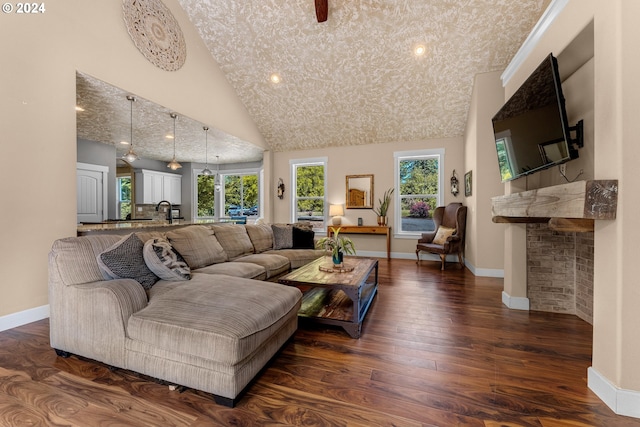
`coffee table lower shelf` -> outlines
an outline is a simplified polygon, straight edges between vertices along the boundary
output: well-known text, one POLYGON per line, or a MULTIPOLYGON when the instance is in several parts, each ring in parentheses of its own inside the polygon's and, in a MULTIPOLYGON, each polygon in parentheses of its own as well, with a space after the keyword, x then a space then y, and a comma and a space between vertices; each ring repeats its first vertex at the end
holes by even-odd
POLYGON ((378 278, 378 264, 376 260, 361 259, 353 262, 360 264, 359 273, 354 276, 348 275, 342 276, 342 273, 318 273, 318 265, 307 265, 307 275, 305 280, 302 271, 294 272, 280 279, 280 283, 298 287, 303 293, 302 304, 298 314, 301 320, 333 325, 341 327, 353 338, 360 338, 362 322, 377 292, 378 278), (308 274, 312 274, 314 279, 309 278, 308 274))

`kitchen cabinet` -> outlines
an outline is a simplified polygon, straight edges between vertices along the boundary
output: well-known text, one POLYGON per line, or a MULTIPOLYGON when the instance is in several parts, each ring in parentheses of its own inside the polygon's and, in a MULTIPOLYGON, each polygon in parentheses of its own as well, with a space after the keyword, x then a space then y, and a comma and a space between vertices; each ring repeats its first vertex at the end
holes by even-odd
POLYGON ((163 200, 169 201, 173 205, 181 205, 181 175, 142 169, 135 172, 136 180, 136 204, 156 204, 163 200))

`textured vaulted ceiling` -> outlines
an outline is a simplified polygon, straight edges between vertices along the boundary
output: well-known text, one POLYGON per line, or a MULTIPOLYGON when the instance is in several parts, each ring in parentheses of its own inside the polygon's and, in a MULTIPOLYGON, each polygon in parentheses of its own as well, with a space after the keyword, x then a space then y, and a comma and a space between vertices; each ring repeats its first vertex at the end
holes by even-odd
POLYGON ((463 135, 475 74, 504 69, 549 4, 549 0, 329 0, 328 21, 317 23, 313 0, 179 0, 215 58, 240 96, 267 142, 274 151, 321 147, 419 140, 463 135), (426 55, 417 58, 412 51, 417 44, 426 46, 426 55), (273 72, 280 75, 282 83, 274 84, 268 79, 273 72))
MULTIPOLYGON (((329 0, 328 21, 317 23, 313 0, 178 0, 245 105, 271 149, 275 151, 337 146, 422 140, 463 135, 475 74, 505 69, 551 0, 329 0), (420 44, 426 48, 425 55, 418 57, 412 52, 420 44), (269 80, 274 72, 282 78, 278 85, 269 80)), ((118 142, 129 139, 129 104, 125 92, 85 75, 78 74, 78 105, 89 107, 77 115, 78 137, 114 144, 120 156, 128 150, 118 142)), ((141 99, 134 104, 135 149, 141 157, 169 161, 173 155, 173 143, 164 136, 173 131, 168 109, 141 99)), ((263 156, 260 148, 213 128, 209 133, 209 164, 219 155, 223 163, 260 160, 263 156)), ((177 157, 180 162, 205 162, 204 135, 201 124, 181 116, 177 123, 177 157)))

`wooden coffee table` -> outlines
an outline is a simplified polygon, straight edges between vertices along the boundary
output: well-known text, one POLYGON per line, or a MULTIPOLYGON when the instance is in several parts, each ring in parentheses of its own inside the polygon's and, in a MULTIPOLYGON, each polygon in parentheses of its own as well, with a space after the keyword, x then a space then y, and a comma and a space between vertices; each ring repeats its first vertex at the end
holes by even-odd
POLYGON ((378 281, 378 261, 373 259, 354 257, 345 257, 345 270, 349 270, 353 267, 352 271, 341 272, 337 270, 333 272, 322 271, 331 266, 331 257, 322 257, 280 278, 279 282, 283 284, 298 287, 303 293, 302 306, 298 313, 299 317, 319 323, 341 326, 352 338, 359 338, 363 320, 377 291, 378 281))

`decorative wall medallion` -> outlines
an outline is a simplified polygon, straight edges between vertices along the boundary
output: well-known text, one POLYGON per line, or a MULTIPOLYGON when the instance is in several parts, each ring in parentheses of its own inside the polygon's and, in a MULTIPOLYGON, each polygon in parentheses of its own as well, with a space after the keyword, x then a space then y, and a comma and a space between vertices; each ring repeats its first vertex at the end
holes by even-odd
POLYGON ((123 18, 129 34, 136 47, 154 65, 166 71, 175 71, 181 68, 186 59, 186 44, 180 26, 168 8, 159 0, 123 0, 123 18))

